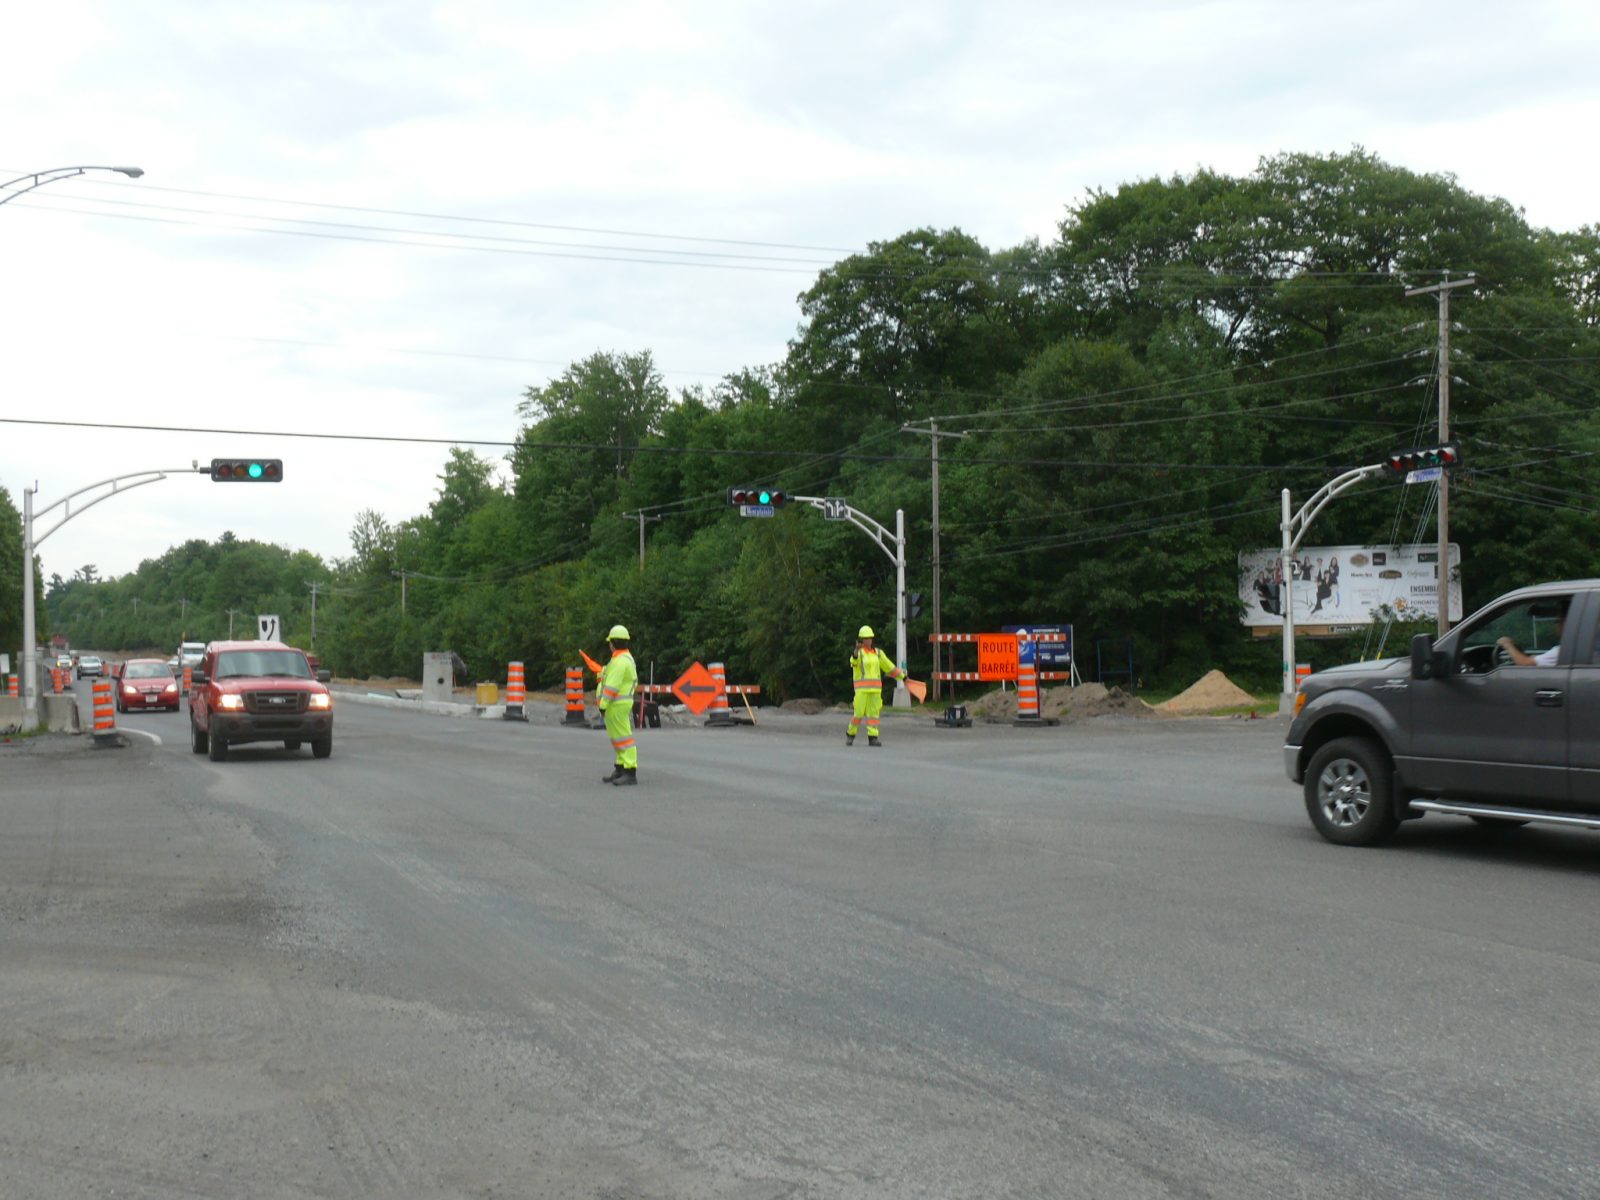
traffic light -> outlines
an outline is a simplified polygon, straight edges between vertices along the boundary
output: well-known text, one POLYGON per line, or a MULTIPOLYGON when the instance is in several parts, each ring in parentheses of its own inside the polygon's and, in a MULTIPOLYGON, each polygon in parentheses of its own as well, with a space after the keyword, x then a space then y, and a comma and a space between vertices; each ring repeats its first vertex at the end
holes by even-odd
POLYGON ((750 486, 737 486, 728 488, 728 503, 737 506, 764 506, 781 507, 787 504, 788 496, 782 489, 750 486))
POLYGON ((270 483, 281 482, 283 475, 283 465, 280 459, 233 459, 213 458, 211 462, 210 475, 213 482, 247 482, 270 483))
POLYGON ((923 608, 922 601, 923 597, 921 593, 907 592, 905 596, 905 614, 908 621, 917 619, 921 614, 923 608))
POLYGON ((1458 443, 1451 441, 1432 446, 1397 451, 1390 454, 1385 461, 1386 468, 1397 475, 1403 476, 1412 471, 1431 468, 1449 468, 1460 464, 1462 460, 1461 450, 1458 443))

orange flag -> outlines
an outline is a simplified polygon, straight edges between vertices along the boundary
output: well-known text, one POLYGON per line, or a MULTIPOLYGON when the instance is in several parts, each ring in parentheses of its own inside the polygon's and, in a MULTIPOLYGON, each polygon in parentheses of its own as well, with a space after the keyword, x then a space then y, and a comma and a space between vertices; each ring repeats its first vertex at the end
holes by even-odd
POLYGON ((579 653, 590 670, 598 676, 603 673, 603 667, 585 652, 580 649, 579 653))
POLYGON ((918 703, 922 703, 926 700, 927 690, 927 684, 907 677, 904 682, 909 693, 918 703))

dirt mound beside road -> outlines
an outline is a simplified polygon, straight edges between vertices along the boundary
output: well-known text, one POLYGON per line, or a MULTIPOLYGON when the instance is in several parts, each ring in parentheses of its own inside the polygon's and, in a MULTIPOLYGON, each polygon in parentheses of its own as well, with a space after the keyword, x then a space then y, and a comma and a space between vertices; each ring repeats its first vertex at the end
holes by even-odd
MULTIPOLYGON (((1149 705, 1118 688, 1096 682, 1082 684, 1076 687, 1062 686, 1044 689, 1040 697, 1040 716, 1067 722, 1108 715, 1154 716, 1155 712, 1149 705)), ((1008 721, 1016 718, 1016 693, 1008 690, 991 692, 968 706, 972 716, 977 719, 992 722, 1008 721)))
POLYGON ((1213 669, 1184 692, 1157 706, 1162 711, 1179 714, 1196 714, 1228 708, 1259 704, 1259 700, 1233 683, 1221 670, 1213 669))
POLYGON ((783 702, 779 707, 780 711, 797 713, 803 715, 815 715, 827 711, 829 707, 825 702, 814 698, 799 698, 783 702))

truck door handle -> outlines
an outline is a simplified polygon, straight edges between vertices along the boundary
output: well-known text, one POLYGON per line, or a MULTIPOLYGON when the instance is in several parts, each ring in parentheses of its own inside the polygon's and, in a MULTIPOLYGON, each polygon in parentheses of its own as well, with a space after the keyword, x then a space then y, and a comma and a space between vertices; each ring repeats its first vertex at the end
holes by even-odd
POLYGON ((1535 692, 1535 702, 1537 706, 1550 707, 1562 707, 1564 695, 1563 691, 1554 689, 1544 689, 1535 692))

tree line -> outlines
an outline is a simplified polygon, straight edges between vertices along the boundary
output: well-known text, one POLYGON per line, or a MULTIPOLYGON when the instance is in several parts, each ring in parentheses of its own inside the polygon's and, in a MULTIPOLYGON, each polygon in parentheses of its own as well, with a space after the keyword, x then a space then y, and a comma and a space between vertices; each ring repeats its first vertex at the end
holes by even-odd
MULTIPOLYGON (((894 575, 887 558, 854 528, 793 506, 769 520, 742 520, 724 501, 729 484, 770 483, 795 493, 840 496, 891 526, 896 508, 907 514, 909 590, 931 592, 930 441, 907 424, 966 435, 940 444, 943 628, 986 631, 1005 624, 1072 623, 1088 676, 1096 640, 1127 643, 1146 685, 1182 685, 1212 666, 1269 690, 1277 674, 1277 642, 1252 640, 1239 622, 1237 553, 1276 545, 1280 489, 1305 497, 1337 473, 1434 437, 1439 371, 1454 377, 1452 431, 1466 453, 1452 490, 1452 539, 1461 543, 1467 608, 1524 581, 1599 574, 1590 526, 1597 504, 1600 229, 1558 232, 1532 226, 1509 201, 1472 194, 1447 175, 1418 174, 1357 151, 1269 156, 1245 177, 1203 171, 1094 191, 1067 209, 1053 240, 992 251, 959 230, 914 229, 827 267, 798 298, 801 323, 782 360, 672 393, 646 349, 597 351, 519 398, 515 447, 502 460, 452 448, 427 511, 396 522, 370 510, 355 517, 349 557, 332 562, 260 542, 190 541, 117 580, 50 578, 48 620, 75 640, 108 647, 175 644, 177 632, 221 637, 227 609, 281 612, 292 638, 310 642, 311 584, 317 587, 316 650, 339 675, 415 675, 424 650, 456 649, 478 678, 500 678, 507 660, 524 660, 532 683, 550 685, 616 621, 630 626, 642 667, 669 681, 692 659, 719 660, 778 697, 846 694, 845 658, 858 625, 894 628, 894 575), (1437 363, 1435 306, 1403 292, 1471 272, 1479 282, 1453 297, 1452 362, 1437 363)), ((1343 497, 1320 518, 1310 540, 1319 545, 1432 539, 1432 488, 1371 485, 1343 497)), ((1366 635, 1306 650, 1320 666, 1376 647, 1366 635)), ((913 673, 930 669, 927 603, 910 630, 913 673)))

